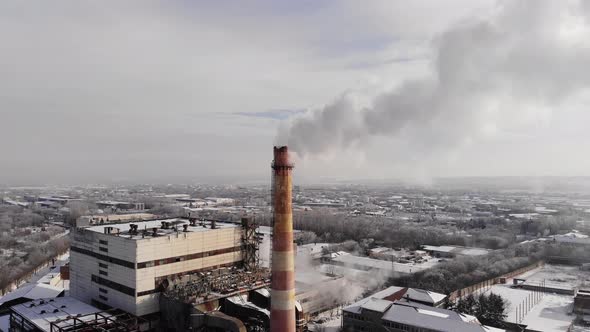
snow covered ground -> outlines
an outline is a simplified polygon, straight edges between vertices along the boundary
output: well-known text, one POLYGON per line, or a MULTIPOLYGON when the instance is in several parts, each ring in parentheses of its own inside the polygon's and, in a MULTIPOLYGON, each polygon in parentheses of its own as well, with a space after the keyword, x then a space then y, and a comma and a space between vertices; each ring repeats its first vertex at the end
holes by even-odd
POLYGON ((536 286, 544 282, 546 287, 558 289, 571 290, 585 282, 590 283, 590 274, 586 271, 582 271, 576 266, 554 265, 547 264, 540 269, 535 269, 532 273, 528 273, 518 277, 519 278, 526 279, 525 284, 536 286))
MULTIPOLYGON (((506 284, 498 284, 489 288, 486 292, 492 292, 501 296, 507 301, 506 322, 520 322, 520 324, 527 325, 527 329, 550 332, 567 331, 575 317, 572 313, 573 309, 573 296, 549 293, 539 293, 519 288, 512 288, 513 279, 509 279, 506 284)), ((530 283, 538 283, 545 279, 547 286, 551 283, 552 287, 561 288, 575 287, 584 281, 587 275, 580 275, 580 270, 574 267, 549 265, 530 271, 516 278, 525 279, 530 283)))
POLYGON ((527 329, 550 332, 555 331, 568 331, 568 329, 575 317, 572 313, 573 307, 573 299, 571 296, 563 295, 551 294, 544 297, 540 303, 533 307, 531 311, 527 314, 521 324, 527 325, 527 329))
POLYGON ((310 331, 314 331, 333 332, 339 332, 342 325, 342 319, 341 312, 336 315, 331 315, 331 313, 327 312, 320 314, 317 319, 322 318, 324 321, 321 323, 308 323, 308 327, 310 331))

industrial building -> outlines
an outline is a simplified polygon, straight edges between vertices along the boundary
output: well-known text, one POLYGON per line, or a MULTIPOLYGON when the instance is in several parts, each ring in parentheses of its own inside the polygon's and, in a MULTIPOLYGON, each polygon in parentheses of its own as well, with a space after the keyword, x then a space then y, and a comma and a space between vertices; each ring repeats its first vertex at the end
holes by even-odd
MULTIPOLYGON (((399 291, 392 289, 387 289, 355 303, 343 309, 343 326, 346 331, 377 331, 390 332, 415 331, 462 332, 500 332, 504 330, 482 325, 475 317, 419 303, 408 298, 396 299, 399 291)), ((421 290, 413 290, 417 292, 426 292, 421 290)))
POLYGON ((160 307, 161 325, 170 330, 183 331, 192 329, 197 330, 206 328, 213 331, 232 331, 237 332, 246 331, 247 327, 258 326, 268 328, 270 320, 269 315, 269 301, 262 296, 256 295, 268 293, 266 289, 270 283, 270 275, 268 269, 255 269, 251 271, 247 271, 235 268, 221 268, 208 273, 201 273, 187 277, 175 284, 170 286, 161 294, 159 299, 160 307))
POLYGON ((403 299, 408 300, 413 302, 430 306, 435 307, 439 307, 443 305, 446 295, 430 291, 420 289, 394 286, 391 286, 377 293, 373 294, 372 298, 376 298, 391 301, 399 300, 403 299))
POLYGON ((159 312, 158 293, 183 276, 224 267, 232 267, 242 265, 246 256, 243 252, 248 244, 244 242, 245 230, 239 223, 226 223, 177 218, 179 219, 154 220, 132 223, 101 225, 75 229, 72 233, 71 240, 70 286, 71 295, 87 303, 107 307, 115 307, 138 316, 142 316, 159 312))
POLYGON ((578 290, 577 293, 574 298, 574 313, 578 314, 579 315, 590 315, 590 290, 578 290))
POLYGON ((149 213, 127 213, 123 214, 109 214, 91 215, 83 216, 79 217, 76 221, 76 227, 85 227, 95 225, 128 222, 137 221, 152 220, 157 219, 156 215, 149 213))
POLYGON ((77 300, 71 297, 60 297, 52 299, 45 299, 37 300, 16 305, 11 307, 10 320, 10 332, 49 332, 104 331, 122 331, 133 332, 145 331, 150 328, 149 323, 143 320, 116 309, 114 310, 104 311, 77 300))
POLYGON ((32 283, 23 286, 15 290, 0 298, 0 315, 8 311, 10 307, 22 303, 28 302, 32 300, 55 298, 64 296, 65 289, 54 286, 41 283, 32 283))
POLYGON ((332 253, 330 259, 326 261, 326 263, 343 267, 376 274, 381 275, 396 275, 394 276, 406 275, 414 273, 430 268, 437 264, 433 262, 428 264, 407 264, 388 261, 379 259, 375 259, 368 257, 364 257, 353 255, 346 252, 341 251, 334 253, 332 253))
POLYGON ((133 210, 138 211, 145 210, 145 204, 142 202, 133 202, 113 201, 99 201, 95 203, 101 209, 109 209, 113 211, 124 211, 133 210))
POLYGON ((483 248, 468 247, 456 246, 440 246, 424 245, 423 250, 427 252, 434 257, 453 258, 457 256, 478 256, 485 255, 491 252, 491 250, 483 248))

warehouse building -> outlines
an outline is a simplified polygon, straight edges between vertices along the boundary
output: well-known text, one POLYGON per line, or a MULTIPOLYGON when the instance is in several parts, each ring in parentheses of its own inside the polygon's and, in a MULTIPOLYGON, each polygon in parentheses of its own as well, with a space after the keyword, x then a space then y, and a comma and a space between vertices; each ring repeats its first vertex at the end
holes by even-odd
MULTIPOLYGON (((396 299, 396 289, 388 289, 363 299, 343 309, 343 326, 346 331, 372 331, 395 332, 407 331, 438 332, 501 332, 505 330, 482 325, 475 317, 439 308, 413 301, 405 296, 401 299, 396 299)), ((424 292, 422 290, 414 290, 424 292)))

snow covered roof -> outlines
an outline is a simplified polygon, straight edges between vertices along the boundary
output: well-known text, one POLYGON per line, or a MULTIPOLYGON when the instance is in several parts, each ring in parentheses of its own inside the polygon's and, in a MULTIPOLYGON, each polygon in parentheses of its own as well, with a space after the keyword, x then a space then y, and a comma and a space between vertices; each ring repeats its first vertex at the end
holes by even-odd
MULTIPOLYGON (((75 299, 71 297, 61 297, 53 299, 36 300, 10 307, 12 311, 21 316, 42 331, 50 331, 52 322, 70 317, 79 316, 100 312, 101 310, 75 299)), ((88 319, 94 319, 91 315, 88 319)))
MULTIPOLYGON (((187 230, 190 232, 204 232, 211 231, 210 222, 206 222, 207 227, 206 228, 198 224, 192 227, 187 219, 171 218, 173 219, 165 219, 142 221, 131 222, 112 224, 103 224, 84 228, 85 230, 104 234, 106 226, 107 227, 115 228, 119 230, 119 233, 113 233, 113 236, 117 235, 118 236, 128 238, 135 240, 142 240, 142 236, 131 236, 129 233, 130 225, 132 224, 137 225, 139 232, 143 231, 145 229, 150 230, 156 227, 158 234, 171 234, 176 233, 173 227, 176 226, 179 231, 182 231, 184 225, 188 226, 187 230), (161 229, 162 222, 166 222, 170 224, 170 228, 166 229, 161 229)), ((239 227, 239 225, 234 223, 218 222, 216 224, 217 229, 234 228, 239 227)))
POLYGON ((0 305, 3 305, 5 303, 16 299, 23 298, 31 300, 35 300, 45 298, 54 298, 60 295, 65 289, 57 287, 50 285, 41 283, 35 284, 28 284, 15 290, 0 298, 0 305))
MULTIPOLYGON (((369 310, 383 313, 381 320, 404 324, 411 326, 445 332, 506 332, 503 330, 481 325, 477 319, 473 316, 460 314, 456 312, 431 306, 409 301, 405 299, 392 301, 384 299, 406 289, 407 288, 393 286, 361 300, 343 309, 345 312, 363 315, 363 310, 369 310)), ((408 289, 417 293, 415 296, 421 295, 442 300, 444 295, 423 290, 415 289, 408 289)))
POLYGON ((456 246, 441 246, 423 245, 423 249, 427 251, 437 252, 452 253, 458 255, 475 256, 484 255, 490 252, 490 250, 483 248, 468 247, 456 246))
POLYGON ((369 300, 362 304, 360 305, 361 309, 374 311, 379 312, 384 312, 392 305, 391 301, 374 298, 370 298, 369 300))
POLYGON ((420 289, 400 287, 396 286, 391 286, 383 290, 372 295, 373 298, 386 299, 391 301, 401 299, 407 299, 411 301, 417 301, 425 303, 430 303, 435 304, 441 302, 447 295, 420 289))
POLYGON ((482 325, 464 322, 460 315, 454 311, 432 307, 411 302, 400 301, 396 301, 383 316, 382 320, 400 323, 412 326, 446 332, 485 332, 482 325))

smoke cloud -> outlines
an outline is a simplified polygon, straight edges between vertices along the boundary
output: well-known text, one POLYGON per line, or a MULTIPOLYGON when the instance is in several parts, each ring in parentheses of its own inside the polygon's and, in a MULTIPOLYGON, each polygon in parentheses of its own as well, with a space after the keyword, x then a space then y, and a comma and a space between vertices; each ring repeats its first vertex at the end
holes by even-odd
POLYGON ((399 84, 395 89, 377 96, 365 107, 355 106, 354 93, 346 93, 324 107, 293 119, 280 131, 278 140, 287 145, 301 156, 315 156, 337 150, 362 147, 375 137, 384 136, 398 142, 400 146, 427 154, 437 152, 447 153, 482 140, 517 133, 525 128, 542 127, 556 115, 564 102, 584 92, 590 86, 590 41, 587 37, 590 31, 590 5, 585 1, 540 1, 532 0, 499 2, 494 13, 484 18, 473 18, 456 24, 434 39, 430 74, 426 76, 399 84))

